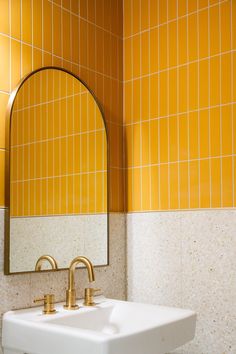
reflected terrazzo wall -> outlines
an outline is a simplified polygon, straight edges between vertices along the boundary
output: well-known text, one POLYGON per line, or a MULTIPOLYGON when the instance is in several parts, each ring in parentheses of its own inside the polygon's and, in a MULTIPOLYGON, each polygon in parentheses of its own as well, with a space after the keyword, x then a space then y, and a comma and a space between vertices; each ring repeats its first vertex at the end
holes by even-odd
POLYGON ((127 225, 128 243, 127 248, 128 296, 129 300, 152 303, 161 305, 181 307, 195 310, 198 315, 196 335, 194 341, 180 349, 175 353, 184 354, 236 354, 236 348, 236 283, 235 279, 236 269, 236 259, 235 255, 236 245, 236 210, 206 210, 204 211, 168 212, 150 213, 141 213, 127 214, 127 225))
MULTIPOLYGON (((16 309, 24 307, 32 307, 34 298, 39 297, 48 292, 54 293, 57 301, 61 301, 65 299, 65 293, 67 286, 67 271, 59 271, 55 273, 33 274, 28 274, 9 276, 3 276, 3 249, 4 227, 4 211, 0 209, 0 294, 1 298, 0 303, 0 317, 5 312, 12 309, 16 309)), ((124 299, 126 294, 126 288, 125 251, 125 216, 121 213, 112 213, 110 216, 110 234, 109 238, 110 264, 108 267, 95 268, 96 283, 93 286, 101 288, 105 296, 120 299, 124 299)), ((77 270, 76 279, 78 296, 83 297, 83 289, 88 286, 87 271, 83 269, 77 270)), ((1 321, 0 323, 0 335, 1 333, 1 321)), ((0 336, 0 344, 1 342, 1 334, 0 336)), ((0 354, 2 353, 0 346, 0 354)))

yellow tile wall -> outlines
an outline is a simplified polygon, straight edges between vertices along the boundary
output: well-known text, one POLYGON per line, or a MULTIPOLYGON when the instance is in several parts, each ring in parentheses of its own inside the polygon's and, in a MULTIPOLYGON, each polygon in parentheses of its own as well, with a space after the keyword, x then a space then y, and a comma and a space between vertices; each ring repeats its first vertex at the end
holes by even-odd
POLYGON ((21 216, 46 215, 106 213, 107 209, 107 149, 106 134, 102 116, 94 99, 84 85, 68 74, 59 70, 48 69, 39 72, 28 78, 18 92, 13 108, 11 127, 11 159, 10 210, 11 216, 21 216))
POLYGON ((195 1, 191 0, 124 0, 124 116, 126 207, 127 211, 139 211, 234 207, 236 203, 235 194, 236 82, 236 0, 195 1))
POLYGON ((5 192, 5 155, 8 148, 6 144, 4 135, 5 125, 5 114, 7 102, 10 93, 24 75, 41 66, 54 65, 63 67, 72 71, 83 79, 95 93, 103 108, 109 131, 110 145, 110 210, 115 211, 123 210, 123 199, 122 138, 123 132, 122 123, 122 111, 123 107, 122 96, 123 53, 122 30, 122 0, 90 0, 86 1, 80 0, 0 0, 0 51, 1 55, 0 76, 0 207, 6 207, 8 197, 5 192))

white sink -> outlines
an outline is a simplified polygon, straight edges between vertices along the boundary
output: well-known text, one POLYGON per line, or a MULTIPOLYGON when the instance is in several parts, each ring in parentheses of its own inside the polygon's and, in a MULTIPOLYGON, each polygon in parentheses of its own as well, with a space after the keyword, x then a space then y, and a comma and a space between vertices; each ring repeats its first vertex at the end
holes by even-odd
POLYGON ((193 339, 195 333, 196 315, 193 311, 159 306, 107 299, 103 297, 96 297, 97 307, 83 307, 75 311, 64 310, 62 304, 56 306, 58 312, 53 315, 42 315, 42 308, 34 308, 7 312, 3 318, 3 331, 2 335, 4 354, 24 353, 33 354, 157 354, 166 353, 180 346, 193 339))

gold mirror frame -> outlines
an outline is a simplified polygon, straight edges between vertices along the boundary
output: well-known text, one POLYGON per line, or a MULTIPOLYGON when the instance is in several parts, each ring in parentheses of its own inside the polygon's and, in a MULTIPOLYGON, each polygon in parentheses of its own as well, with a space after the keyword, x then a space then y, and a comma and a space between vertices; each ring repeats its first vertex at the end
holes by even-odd
MULTIPOLYGON (((5 132, 6 138, 6 143, 7 149, 6 149, 5 174, 5 186, 6 206, 5 219, 4 256, 4 275, 11 275, 22 274, 35 273, 35 271, 15 272, 10 272, 10 180, 10 173, 11 137, 11 131, 12 113, 15 100, 18 92, 26 80, 38 72, 43 71, 49 69, 59 70, 68 74, 72 76, 85 86, 90 93, 94 99, 98 107, 102 117, 104 125, 106 135, 107 149, 107 264, 94 266, 99 268, 101 267, 105 267, 109 265, 109 185, 110 181, 109 166, 109 147, 108 130, 103 110, 97 98, 94 93, 82 79, 78 76, 72 72, 66 69, 60 67, 54 66, 46 66, 37 69, 24 76, 16 87, 10 95, 7 107, 6 116, 6 128, 5 132)), ((41 270, 38 272, 47 272, 68 270, 69 265, 68 263, 68 268, 60 268, 57 270, 49 269, 45 270, 41 270)))

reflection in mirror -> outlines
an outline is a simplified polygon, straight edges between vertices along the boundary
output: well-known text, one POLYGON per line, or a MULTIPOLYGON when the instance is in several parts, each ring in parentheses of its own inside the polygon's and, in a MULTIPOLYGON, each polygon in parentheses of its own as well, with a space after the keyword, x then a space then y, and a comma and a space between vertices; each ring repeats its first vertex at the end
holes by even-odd
MULTIPOLYGON (((36 263, 40 256, 49 254, 56 259, 59 268, 67 268, 71 260, 78 255, 83 255, 89 258, 94 265, 104 265, 108 263, 107 254, 107 149, 106 131, 102 114, 96 101, 86 86, 77 78, 68 72, 57 68, 44 68, 31 74, 23 83, 18 90, 11 108, 10 125, 10 218, 9 232, 6 253, 6 273, 13 273, 34 271, 36 263)), ((47 263, 42 268, 46 269, 47 263)))

